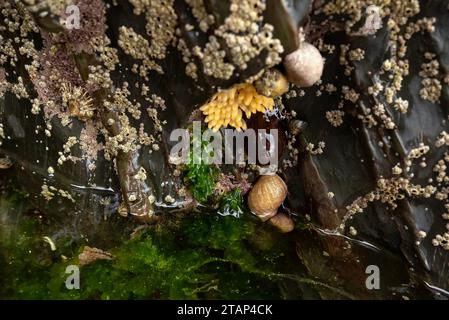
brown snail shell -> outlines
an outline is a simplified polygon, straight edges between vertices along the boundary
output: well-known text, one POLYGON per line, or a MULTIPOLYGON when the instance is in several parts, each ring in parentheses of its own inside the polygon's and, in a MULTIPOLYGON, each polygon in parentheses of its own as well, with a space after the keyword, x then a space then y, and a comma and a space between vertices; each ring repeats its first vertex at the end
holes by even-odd
POLYGON ((287 73, 288 80, 298 86, 303 87, 309 87, 311 86, 321 79, 324 66, 324 61, 318 49, 310 43, 302 42, 300 48, 285 57, 283 63, 287 73))
POLYGON ((272 217, 268 222, 270 224, 274 226, 279 232, 284 233, 288 233, 294 230, 295 226, 295 224, 292 218, 282 213, 279 213, 272 217))
POLYGON ((249 209, 263 221, 266 221, 276 215, 278 209, 285 199, 287 195, 287 187, 285 183, 276 173, 272 175, 267 175, 261 176, 249 193, 248 198, 248 203, 249 209))

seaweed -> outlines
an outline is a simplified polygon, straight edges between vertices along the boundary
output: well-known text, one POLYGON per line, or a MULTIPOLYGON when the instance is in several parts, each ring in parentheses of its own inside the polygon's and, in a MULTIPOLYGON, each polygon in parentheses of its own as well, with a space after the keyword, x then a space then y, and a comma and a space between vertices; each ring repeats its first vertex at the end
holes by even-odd
POLYGON ((216 184, 218 180, 220 171, 218 167, 213 164, 209 164, 204 162, 203 154, 208 151, 208 141, 200 140, 202 141, 197 141, 197 137, 193 137, 191 142, 189 155, 184 170, 184 181, 188 187, 194 199, 203 204, 207 203, 214 193, 216 184), (197 145, 199 146, 197 151, 197 145))
POLYGON ((219 208, 218 213, 224 216, 230 215, 238 218, 242 214, 245 209, 245 206, 243 200, 242 192, 240 188, 234 188, 234 189, 222 195, 219 200, 218 203, 219 208))
POLYGON ((196 200, 201 203, 207 203, 208 199, 214 194, 215 186, 218 176, 218 169, 210 165, 204 164, 200 164, 188 163, 186 167, 185 181, 189 187, 189 189, 196 200))

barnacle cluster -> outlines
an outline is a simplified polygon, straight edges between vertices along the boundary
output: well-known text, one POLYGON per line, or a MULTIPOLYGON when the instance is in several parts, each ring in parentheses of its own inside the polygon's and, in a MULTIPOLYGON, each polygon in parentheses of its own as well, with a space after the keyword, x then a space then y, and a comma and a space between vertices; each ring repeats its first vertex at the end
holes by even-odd
POLYGON ((256 90, 261 94, 268 97, 275 97, 280 96, 287 92, 289 88, 289 84, 287 79, 281 72, 274 68, 271 68, 264 72, 262 76, 254 83, 256 90))
POLYGON ((88 94, 88 93, 81 88, 76 86, 73 86, 69 83, 63 83, 61 87, 62 102, 63 106, 65 106, 72 116, 79 118, 81 120, 86 120, 92 118, 94 114, 93 100, 88 94))
POLYGON ((273 110, 274 104, 273 98, 260 95, 252 84, 244 83, 235 85, 229 89, 218 92, 204 105, 200 109, 206 117, 205 122, 207 122, 209 128, 216 132, 223 126, 224 127, 229 125, 235 128, 239 131, 247 128, 245 120, 243 118, 244 113, 248 119, 253 114, 257 112, 265 112, 269 110, 273 110))
MULTIPOLYGON (((203 49, 197 45, 193 51, 193 55, 200 60, 204 74, 217 79, 229 79, 238 71, 245 70, 249 68, 251 61, 263 52, 266 52, 265 63, 269 68, 281 62, 281 54, 285 51, 280 40, 274 37, 274 26, 264 22, 264 12, 266 8, 266 1, 258 0, 231 0, 229 7, 230 14, 224 20, 208 38, 208 41, 203 49)), ((206 15, 203 1, 187 1, 192 8, 192 14, 197 18, 200 30, 207 30, 212 21, 213 17, 206 15)), ((189 61, 189 69, 200 69, 200 66, 196 66, 193 61, 189 61)), ((186 57, 190 60, 190 56, 186 57)))

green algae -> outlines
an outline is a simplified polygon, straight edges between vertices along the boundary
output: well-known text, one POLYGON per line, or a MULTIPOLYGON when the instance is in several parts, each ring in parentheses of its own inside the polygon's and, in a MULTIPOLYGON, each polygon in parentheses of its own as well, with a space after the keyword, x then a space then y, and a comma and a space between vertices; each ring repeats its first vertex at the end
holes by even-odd
POLYGON ((218 178, 219 171, 216 167, 202 163, 199 164, 190 163, 186 165, 186 171, 184 180, 193 196, 198 202, 202 203, 206 203, 208 200, 214 193, 215 186, 218 178))
MULTIPOLYGON (((202 140, 203 132, 206 128, 202 125, 200 139, 194 135, 190 145, 190 150, 187 162, 184 169, 184 182, 193 196, 199 203, 206 204, 214 193, 216 184, 219 178, 220 170, 214 164, 205 163, 203 156, 208 150, 209 141, 202 140)), ((192 127, 189 128, 191 135, 192 133, 192 127)))
POLYGON ((230 215, 235 217, 239 217, 244 211, 244 204, 242 194, 240 188, 236 188, 221 196, 218 202, 219 205, 219 209, 218 213, 224 216, 230 215))
MULTIPOLYGON (((56 250, 52 251, 49 245, 42 240, 45 234, 46 222, 35 215, 22 216, 14 231, 6 236, 3 232, 0 244, 0 266, 2 274, 8 275, 1 280, 0 298, 29 299, 151 299, 159 298, 182 299, 218 298, 222 299, 241 298, 276 298, 280 295, 277 283, 277 278, 273 278, 277 264, 282 257, 279 250, 259 251, 252 243, 259 227, 259 222, 249 215, 242 215, 240 219, 230 216, 224 217, 214 214, 203 213, 183 220, 177 227, 169 230, 158 227, 150 227, 139 232, 137 236, 125 241, 119 246, 107 249, 115 258, 111 261, 99 261, 80 268, 80 290, 70 290, 65 287, 67 265, 78 265, 78 254, 82 251, 83 242, 76 246, 65 236, 55 241, 56 250)), ((2 201, 0 215, 6 215, 14 203, 24 201, 18 197, 2 201)))

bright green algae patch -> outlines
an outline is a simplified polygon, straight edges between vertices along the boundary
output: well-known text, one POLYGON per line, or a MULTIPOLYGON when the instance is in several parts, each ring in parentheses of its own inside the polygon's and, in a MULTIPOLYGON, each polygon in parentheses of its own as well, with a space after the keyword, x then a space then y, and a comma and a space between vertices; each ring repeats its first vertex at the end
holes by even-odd
POLYGON ((217 168, 213 166, 204 164, 197 164, 189 163, 186 167, 185 180, 193 197, 200 203, 207 203, 208 199, 214 194, 215 186, 218 178, 219 172, 217 168))

